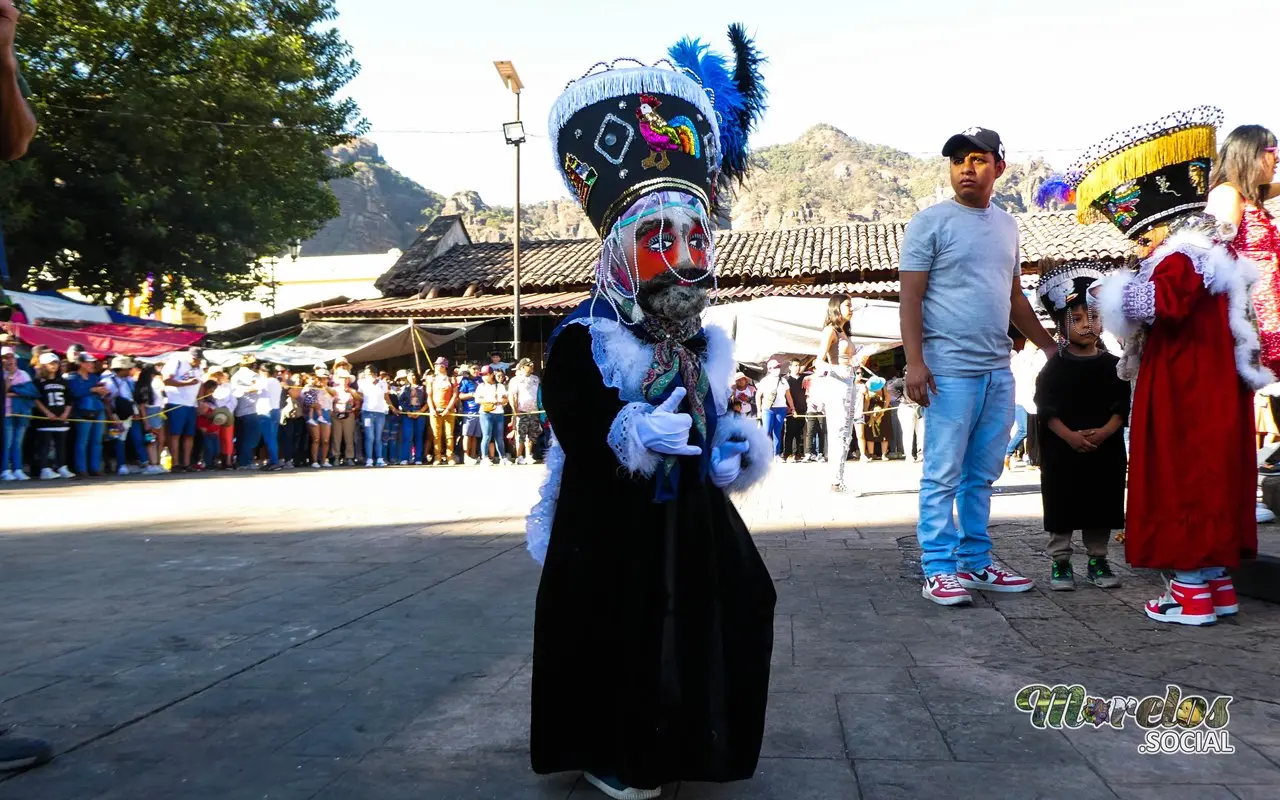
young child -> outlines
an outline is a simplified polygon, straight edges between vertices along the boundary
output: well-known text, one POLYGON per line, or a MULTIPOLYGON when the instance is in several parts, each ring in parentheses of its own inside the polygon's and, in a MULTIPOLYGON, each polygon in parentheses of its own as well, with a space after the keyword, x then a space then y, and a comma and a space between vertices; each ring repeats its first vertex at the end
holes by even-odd
POLYGON ((1107 561, 1110 532, 1123 529, 1127 458, 1122 432, 1128 420, 1130 396, 1128 383, 1117 376, 1118 358, 1099 346, 1102 328, 1088 302, 1089 288, 1105 274, 1089 262, 1070 262, 1042 277, 1038 291, 1041 304, 1057 322, 1060 357, 1049 360, 1036 381, 1035 399, 1040 436, 1044 525, 1050 535, 1048 551, 1053 560, 1049 586, 1056 591, 1074 590, 1072 531, 1080 530, 1088 558, 1087 581, 1105 589, 1121 585, 1107 561))
POLYGON ((201 385, 197 401, 197 428, 201 434, 203 442, 203 451, 204 470, 214 469, 217 463, 221 447, 221 428, 212 420, 217 407, 213 396, 219 385, 217 379, 208 379, 201 385))
POLYGON ((54 352, 46 352, 39 357, 37 383, 39 394, 35 402, 36 427, 35 460, 41 468, 39 478, 45 480, 76 477, 67 467, 67 436, 70 429, 71 400, 68 386, 62 376, 61 359, 54 352), (54 459, 50 462, 49 455, 51 448, 55 454, 54 459))

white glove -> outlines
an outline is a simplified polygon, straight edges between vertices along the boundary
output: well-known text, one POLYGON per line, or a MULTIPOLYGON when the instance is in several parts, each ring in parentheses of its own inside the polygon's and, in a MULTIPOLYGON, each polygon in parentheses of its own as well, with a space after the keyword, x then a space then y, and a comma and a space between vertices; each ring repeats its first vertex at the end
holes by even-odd
POLYGON ((689 414, 675 413, 686 394, 686 390, 681 386, 674 390, 669 398, 654 409, 652 413, 639 415, 635 423, 634 434, 640 443, 648 450, 666 455, 685 456, 696 456, 701 454, 701 448, 689 445, 688 441, 693 419, 689 414))
POLYGON ((742 465, 741 460, 743 454, 749 451, 750 447, 747 441, 728 441, 714 448, 712 452, 710 466, 710 475, 713 485, 719 488, 723 488, 733 483, 740 476, 742 465))

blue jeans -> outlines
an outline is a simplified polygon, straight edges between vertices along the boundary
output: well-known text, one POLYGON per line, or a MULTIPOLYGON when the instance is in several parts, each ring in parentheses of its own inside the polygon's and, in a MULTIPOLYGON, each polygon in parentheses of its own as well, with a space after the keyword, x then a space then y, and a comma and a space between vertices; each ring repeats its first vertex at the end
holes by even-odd
POLYGON ((766 418, 766 428, 767 434, 773 442, 776 456, 782 455, 784 430, 787 412, 787 407, 769 408, 766 418))
POLYGON ((127 435, 123 437, 117 437, 114 441, 117 468, 127 466, 127 445, 132 445, 139 464, 144 467, 149 464, 149 458, 143 437, 142 424, 135 420, 130 426, 127 435))
POLYGON ((385 412, 376 412, 362 411, 361 416, 363 431, 364 452, 366 460, 375 459, 375 452, 378 453, 377 458, 381 459, 381 443, 387 415, 385 412))
POLYGON ((490 458, 488 449, 490 441, 494 443, 497 457, 500 462, 504 456, 503 436, 504 432, 504 412, 480 412, 481 438, 480 457, 482 461, 490 458))
POLYGON ((74 410, 71 417, 86 420, 98 420, 91 422, 73 422, 74 440, 73 456, 74 470, 79 476, 89 472, 102 472, 102 444, 106 427, 104 421, 105 415, 103 411, 94 411, 74 410))
POLYGON ((261 418, 256 413, 235 418, 237 438, 237 466, 241 468, 251 466, 253 462, 253 454, 260 442, 262 434, 261 425, 261 418))
POLYGON ((1011 438, 1005 453, 1006 457, 1011 457, 1027 437, 1028 429, 1028 413, 1025 407, 1021 405, 1015 405, 1014 430, 1011 438))
POLYGON ((1014 413, 1014 380, 1007 368, 974 377, 935 377, 937 388, 924 417, 926 447, 920 488, 918 533, 924 576, 982 570, 991 564, 991 542, 988 531, 992 485, 1002 472, 1002 459, 1014 413), (959 530, 953 518, 953 504, 958 512, 959 530))
POLYGON ((425 450, 425 436, 429 419, 425 416, 402 417, 401 460, 422 464, 426 463, 427 457, 425 450))
POLYGON ((24 417, 5 416, 4 420, 3 433, 3 453, 0 459, 0 471, 17 471, 22 469, 23 447, 26 433, 30 420, 24 417))
POLYGON ((1197 584, 1206 583, 1211 580, 1217 579, 1225 576, 1226 572, 1225 568, 1219 567, 1208 567, 1195 570, 1181 570, 1175 571, 1175 577, 1179 582, 1197 584))
POLYGON ((384 435, 380 451, 383 459, 392 464, 397 463, 400 459, 400 438, 403 417, 388 413, 385 420, 384 435))
POLYGON ((202 433, 203 445, 203 461, 206 470, 215 468, 220 452, 221 444, 219 434, 215 433, 202 433))
POLYGON ((260 436, 268 452, 269 464, 274 465, 279 465, 279 441, 280 409, 271 409, 268 414, 261 414, 257 415, 260 436))

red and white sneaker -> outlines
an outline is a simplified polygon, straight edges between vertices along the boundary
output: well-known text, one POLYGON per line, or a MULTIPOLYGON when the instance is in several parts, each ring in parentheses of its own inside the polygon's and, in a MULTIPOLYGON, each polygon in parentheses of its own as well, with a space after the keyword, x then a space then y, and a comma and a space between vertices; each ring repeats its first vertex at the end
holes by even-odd
POLYGON ((1160 597, 1146 603, 1144 609, 1147 616, 1154 620, 1196 626, 1212 624, 1217 620, 1214 604, 1214 596, 1208 584, 1187 584, 1174 580, 1169 583, 1167 592, 1160 597))
POLYGON ((922 596, 940 605, 949 606, 972 603, 972 598, 953 574, 940 574, 927 578, 922 588, 922 596))
POLYGON ((983 570, 968 572, 961 571, 957 573, 957 579, 964 588, 1006 593, 1018 593, 1030 590, 1034 585, 1032 580, 1015 574, 992 565, 983 570))
POLYGON ((1228 575, 1218 579, 1210 580, 1208 584, 1212 594, 1215 616, 1229 616, 1238 613, 1238 600, 1232 580, 1228 575))

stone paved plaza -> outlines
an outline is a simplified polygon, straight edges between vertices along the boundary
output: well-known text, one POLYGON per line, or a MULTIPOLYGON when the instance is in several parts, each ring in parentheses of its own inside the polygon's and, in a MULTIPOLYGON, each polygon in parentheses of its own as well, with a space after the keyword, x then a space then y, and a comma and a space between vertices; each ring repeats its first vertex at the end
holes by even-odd
MULTIPOLYGON (((601 797, 574 773, 540 778, 529 770, 527 752, 532 618, 539 569, 524 551, 521 517, 535 496, 540 468, 415 468, 5 486, 0 527, 0 724, 54 741, 59 754, 51 764, 0 780, 0 800, 126 799, 445 800, 601 797)), ((825 474, 819 465, 781 465, 767 486, 740 504, 776 581, 779 596, 771 696, 763 755, 756 780, 727 786, 668 786, 667 798, 1100 798, 1204 800, 1280 799, 1280 607, 1245 599, 1239 618, 1204 629, 1160 626, 1139 613, 1158 577, 1121 568, 1125 587, 978 599, 973 609, 941 609, 920 598, 914 521, 918 466, 895 463, 850 466, 863 498, 824 494, 825 474), (1079 683, 1102 697, 1164 694, 1166 682, 1209 696, 1232 694, 1229 728, 1234 756, 1140 756, 1137 729, 1035 730, 1012 701, 1024 684, 1079 683)), ((1035 473, 1014 473, 1003 478, 992 516, 997 557, 1044 582, 1047 569, 1035 473)))

